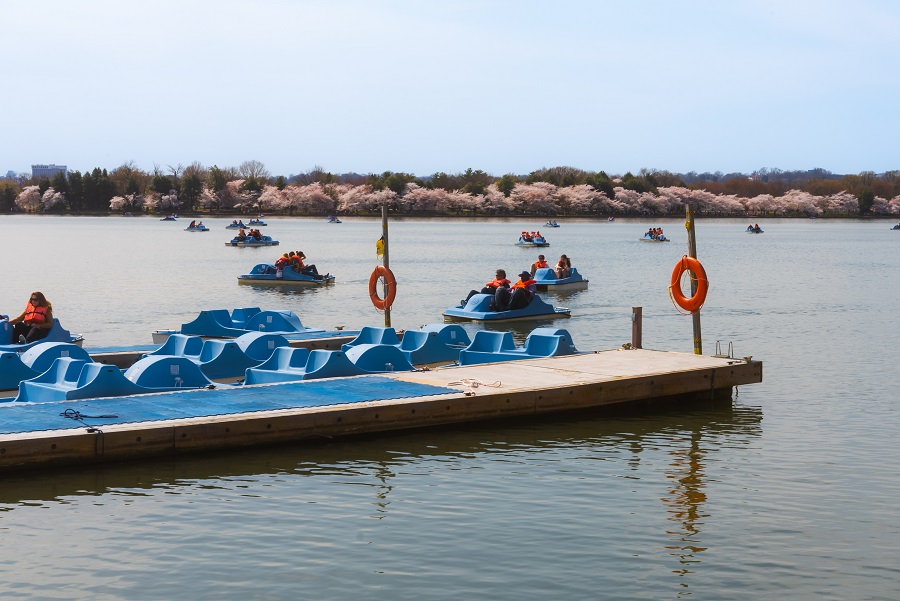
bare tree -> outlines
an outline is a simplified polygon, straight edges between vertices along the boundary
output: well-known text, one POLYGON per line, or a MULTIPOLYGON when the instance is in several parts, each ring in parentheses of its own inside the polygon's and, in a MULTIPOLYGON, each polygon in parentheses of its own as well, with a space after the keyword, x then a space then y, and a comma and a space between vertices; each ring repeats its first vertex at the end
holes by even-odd
POLYGON ((238 168, 238 172, 240 176, 246 179, 254 179, 260 182, 265 182, 269 179, 270 175, 262 162, 254 160, 250 160, 242 163, 238 168))

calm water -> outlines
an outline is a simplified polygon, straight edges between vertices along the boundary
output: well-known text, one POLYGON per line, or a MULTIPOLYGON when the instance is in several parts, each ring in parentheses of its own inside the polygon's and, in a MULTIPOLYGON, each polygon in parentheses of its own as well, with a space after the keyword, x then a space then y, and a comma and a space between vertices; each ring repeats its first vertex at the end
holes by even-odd
MULTIPOLYGON (((0 599, 448 599, 900 599, 900 463, 896 383, 900 353, 900 236, 887 221, 765 220, 763 235, 745 235, 743 220, 698 221, 698 253, 712 284, 702 315, 704 353, 714 353, 716 341, 765 362, 764 383, 740 388, 729 407, 701 407, 642 415, 568 416, 203 456, 0 477, 0 599)), ((147 343, 154 329, 177 327, 202 309, 247 306, 294 310, 308 326, 384 325, 366 296, 381 221, 349 219, 337 226, 310 219, 270 219, 264 231, 282 242, 276 249, 225 248, 227 220, 206 219, 211 233, 183 233, 186 224, 145 219, 2 217, 8 251, 0 257, 0 312, 19 314, 30 290, 44 290, 62 323, 92 346, 147 343), (286 293, 237 285, 235 276, 290 249, 300 249, 322 270, 338 275, 335 287, 286 293)), ((666 290, 672 268, 687 246, 682 220, 572 221, 548 230, 548 261, 566 252, 591 283, 589 290, 546 297, 572 309, 572 319, 554 322, 570 330, 580 350, 612 348, 630 340, 632 306, 643 306, 645 348, 691 352, 691 320, 673 309, 666 290), (654 245, 637 241, 646 228, 661 225, 674 242, 654 245)), ((440 313, 503 266, 510 275, 531 264, 539 251, 512 246, 521 229, 538 229, 540 220, 447 221, 395 220, 390 225, 391 265, 400 285, 392 325, 405 329, 440 321, 440 313)), ((514 329, 522 340, 535 323, 514 329)))

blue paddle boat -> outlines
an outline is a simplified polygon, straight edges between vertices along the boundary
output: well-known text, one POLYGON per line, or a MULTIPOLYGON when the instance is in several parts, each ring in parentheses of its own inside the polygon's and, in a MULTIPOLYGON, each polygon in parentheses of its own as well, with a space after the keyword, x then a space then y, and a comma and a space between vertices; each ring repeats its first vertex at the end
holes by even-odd
POLYGON ((565 278, 558 278, 555 269, 551 268, 540 268, 536 270, 534 277, 538 291, 575 290, 588 288, 589 279, 584 278, 574 267, 570 269, 570 275, 565 278))
POLYGON ((256 219, 252 219, 248 222, 247 226, 258 227, 265 226, 268 224, 267 223, 258 218, 256 219))
POLYGON ((272 264, 261 263, 254 266, 250 273, 237 276, 239 284, 268 285, 295 286, 321 286, 334 283, 336 276, 329 274, 314 276, 296 272, 291 267, 279 270, 272 264))
POLYGON ((185 228, 185 231, 192 232, 206 232, 210 229, 201 223, 185 228))
POLYGON ((241 221, 234 221, 230 224, 226 226, 225 225, 226 229, 242 229, 248 227, 248 226, 244 224, 241 219, 241 221))
POLYGON ((530 248, 539 247, 547 247, 551 244, 538 232, 522 232, 518 240, 515 245, 517 246, 530 248))
POLYGON ((548 220, 544 225, 544 227, 549 227, 556 228, 561 226, 554 220, 548 220))
POLYGON ((237 237, 231 238, 233 239, 224 244, 228 246, 243 247, 273 246, 279 245, 279 241, 274 239, 270 236, 262 236, 258 239, 248 236, 242 240, 237 237))
POLYGON ((539 295, 535 295, 530 304, 524 308, 506 311, 490 311, 489 308, 494 297, 489 294, 475 294, 464 305, 460 305, 446 309, 443 314, 445 319, 471 321, 494 322, 513 320, 538 319, 550 319, 560 317, 570 317, 571 311, 567 308, 557 308, 543 300, 539 295))
POLYGON ((160 219, 160 221, 173 221, 177 220, 178 216, 177 214, 172 214, 174 215, 169 215, 165 217, 160 219))
POLYGON ((657 236, 651 235, 649 232, 644 234, 640 240, 646 242, 668 242, 671 240, 663 234, 655 235, 657 236))
POLYGON ((334 223, 338 224, 343 222, 340 219, 335 216, 328 216, 326 220, 327 223, 334 223))

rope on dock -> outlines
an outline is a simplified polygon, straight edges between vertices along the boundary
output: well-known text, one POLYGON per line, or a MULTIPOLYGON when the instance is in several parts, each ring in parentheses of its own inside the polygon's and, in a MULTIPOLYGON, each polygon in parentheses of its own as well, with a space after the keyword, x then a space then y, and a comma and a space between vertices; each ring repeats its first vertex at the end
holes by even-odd
POLYGON ((448 385, 461 385, 469 387, 474 389, 483 386, 498 388, 503 384, 499 381, 491 383, 486 383, 476 379, 466 378, 459 381, 449 382, 448 385))
POLYGON ((88 433, 95 433, 94 449, 95 455, 103 455, 105 450, 104 432, 99 428, 85 423, 83 419, 114 419, 120 417, 114 414, 96 415, 87 415, 73 409, 69 408, 59 414, 60 416, 77 421, 86 427, 88 433))

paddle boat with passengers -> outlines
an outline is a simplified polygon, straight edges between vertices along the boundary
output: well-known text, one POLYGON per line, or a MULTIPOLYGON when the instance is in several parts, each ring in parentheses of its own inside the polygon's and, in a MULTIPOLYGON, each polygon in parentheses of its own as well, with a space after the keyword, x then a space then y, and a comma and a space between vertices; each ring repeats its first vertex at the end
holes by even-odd
POLYGON ((463 305, 459 305, 446 309, 443 313, 444 319, 452 320, 492 322, 533 319, 551 319, 559 317, 570 317, 571 311, 567 308, 558 308, 540 298, 537 294, 526 307, 507 311, 490 311, 490 306, 495 297, 491 294, 475 294, 463 305))
POLYGON ((243 223, 242 220, 236 220, 238 221, 234 221, 226 226, 225 225, 226 229, 243 229, 249 227, 243 223))
POLYGON ((279 241, 274 239, 270 236, 262 236, 258 239, 251 236, 247 236, 243 239, 239 239, 237 236, 225 243, 226 246, 245 247, 274 246, 279 245, 279 241))
POLYGON ((252 219, 248 222, 247 226, 257 227, 266 226, 267 224, 266 222, 262 221, 261 216, 260 218, 252 219))
POLYGON ((764 233, 764 229, 763 231, 758 225, 748 225, 746 229, 746 233, 755 234, 759 234, 764 233))
POLYGON ((160 219, 160 221, 175 221, 179 218, 177 214, 172 214, 160 219))
POLYGON ((900 224, 899 224, 892 226, 891 230, 900 230, 900 224))
POLYGON ((589 280, 585 278, 578 272, 576 268, 572 267, 569 276, 564 278, 558 278, 555 269, 551 268, 538 268, 533 277, 536 281, 537 291, 576 290, 588 288, 589 280))
POLYGON ((661 233, 657 234, 651 234, 650 232, 646 232, 640 240, 646 242, 668 242, 671 240, 661 233))
POLYGON ((525 232, 523 231, 515 245, 517 246, 530 248, 539 247, 548 247, 550 244, 545 237, 540 234, 540 232, 525 232))
POLYGON ((202 224, 202 222, 195 224, 193 223, 187 227, 184 231, 193 232, 205 232, 209 231, 209 228, 202 224))
POLYGON ((335 283, 335 276, 329 273, 324 275, 315 276, 297 272, 290 267, 279 270, 272 264, 262 263, 256 265, 249 273, 236 276, 239 284, 290 286, 322 286, 335 283))
POLYGON ((561 226, 554 220, 548 220, 544 225, 544 227, 549 227, 556 228, 561 226))
POLYGON ((326 217, 326 222, 329 223, 339 224, 343 222, 340 219, 333 215, 326 217))

